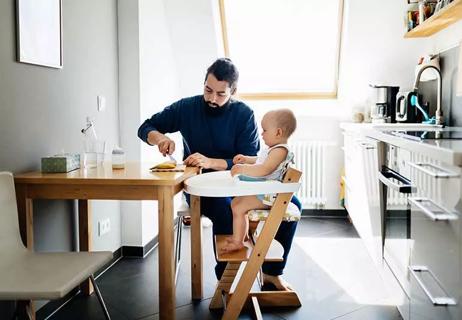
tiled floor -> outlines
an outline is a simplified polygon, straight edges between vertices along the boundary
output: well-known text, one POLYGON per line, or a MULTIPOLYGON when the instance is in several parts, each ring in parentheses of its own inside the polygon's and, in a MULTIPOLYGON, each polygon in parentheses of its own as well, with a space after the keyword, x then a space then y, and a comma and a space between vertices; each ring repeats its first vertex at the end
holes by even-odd
MULTIPOLYGON (((284 277, 297 289, 303 307, 295 309, 284 309, 263 310, 264 319, 312 319, 321 320, 325 319, 352 320, 397 320, 402 319, 386 291, 362 243, 352 226, 344 219, 323 219, 307 218, 300 221, 284 277)), ((158 319, 157 251, 155 249, 146 259, 123 259, 104 274, 97 280, 108 307, 112 319, 136 319, 149 320, 158 319)), ((178 281, 176 299, 176 319, 220 319, 220 313, 210 313, 208 306, 216 282, 213 271, 214 259, 212 252, 211 227, 204 231, 204 287, 205 299, 198 303, 193 304, 190 299, 189 230, 185 229, 183 240, 183 258, 178 281)), ((77 296, 50 318, 51 320, 64 319, 105 319, 96 298, 93 294, 91 297, 77 296)), ((251 318, 251 314, 242 314, 240 318, 245 319, 251 318)))

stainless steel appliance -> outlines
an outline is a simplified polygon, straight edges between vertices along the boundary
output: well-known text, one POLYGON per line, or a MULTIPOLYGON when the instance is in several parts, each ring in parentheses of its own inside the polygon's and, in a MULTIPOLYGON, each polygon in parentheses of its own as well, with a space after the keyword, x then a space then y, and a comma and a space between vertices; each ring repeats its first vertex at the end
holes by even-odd
POLYGON ((395 86, 369 85, 372 89, 371 98, 372 102, 371 109, 371 116, 372 122, 377 123, 391 122, 392 123, 396 122, 395 115, 396 96, 399 90, 399 87, 395 86))
POLYGON ((384 273, 389 275, 389 283, 397 283, 391 278, 396 278, 400 286, 396 288, 390 288, 395 296, 400 300, 398 307, 404 318, 408 319, 410 300, 410 290, 409 271, 411 248, 412 243, 411 236, 411 214, 410 207, 408 203, 408 197, 414 190, 409 179, 409 168, 406 163, 410 160, 410 152, 396 147, 392 145, 381 143, 379 154, 381 158, 380 164, 381 168, 378 174, 380 183, 379 188, 381 213, 383 224, 383 245, 384 273))

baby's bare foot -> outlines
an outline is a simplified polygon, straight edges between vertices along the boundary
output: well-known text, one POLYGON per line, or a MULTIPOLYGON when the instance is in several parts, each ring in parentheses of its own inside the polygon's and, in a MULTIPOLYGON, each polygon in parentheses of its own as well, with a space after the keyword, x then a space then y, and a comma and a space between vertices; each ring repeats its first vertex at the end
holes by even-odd
POLYGON ((291 285, 287 282, 280 276, 273 276, 265 274, 263 274, 263 280, 264 284, 266 283, 270 283, 274 285, 275 286, 277 290, 286 291, 293 291, 293 289, 291 285))
POLYGON ((221 250, 222 252, 227 253, 234 252, 242 249, 243 247, 244 249, 244 243, 241 241, 236 240, 237 239, 232 239, 227 239, 227 243, 226 244, 221 250))

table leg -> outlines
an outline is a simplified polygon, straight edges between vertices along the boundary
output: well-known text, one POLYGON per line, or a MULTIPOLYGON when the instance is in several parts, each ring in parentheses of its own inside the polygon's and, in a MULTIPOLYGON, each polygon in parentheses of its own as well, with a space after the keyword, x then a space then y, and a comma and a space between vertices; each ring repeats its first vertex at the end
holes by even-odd
MULTIPOLYGON (((33 220, 33 203, 31 198, 27 198, 27 185, 21 184, 16 184, 15 186, 18 214, 19 227, 21 235, 22 240, 24 244, 28 249, 32 250, 34 249, 33 220)), ((26 300, 24 301, 18 301, 18 310, 19 314, 25 318, 30 318, 30 320, 36 320, 34 302, 31 300, 26 300)))
MULTIPOLYGON (((88 252, 92 250, 92 214, 90 202, 89 200, 78 200, 79 220, 79 245, 80 251, 88 251, 88 252)), ((80 287, 81 291, 86 295, 91 295, 94 289, 89 279, 83 282, 80 287)))
POLYGON ((200 211, 200 197, 191 195, 190 201, 191 205, 191 277, 192 299, 195 300, 199 300, 203 298, 203 283, 202 260, 202 229, 200 211))
POLYGON ((160 187, 158 193, 159 215, 159 299, 159 315, 160 319, 175 319, 175 274, 174 251, 174 235, 173 204, 173 197, 174 195, 173 188, 167 186, 165 187, 160 187))

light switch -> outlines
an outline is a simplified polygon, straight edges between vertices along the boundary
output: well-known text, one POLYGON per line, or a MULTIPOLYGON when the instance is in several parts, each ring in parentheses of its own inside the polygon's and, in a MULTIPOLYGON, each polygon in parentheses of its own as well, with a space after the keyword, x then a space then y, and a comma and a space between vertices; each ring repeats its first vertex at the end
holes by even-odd
POLYGON ((98 95, 97 98, 97 110, 100 111, 104 111, 106 108, 106 100, 104 96, 100 95, 98 95))

